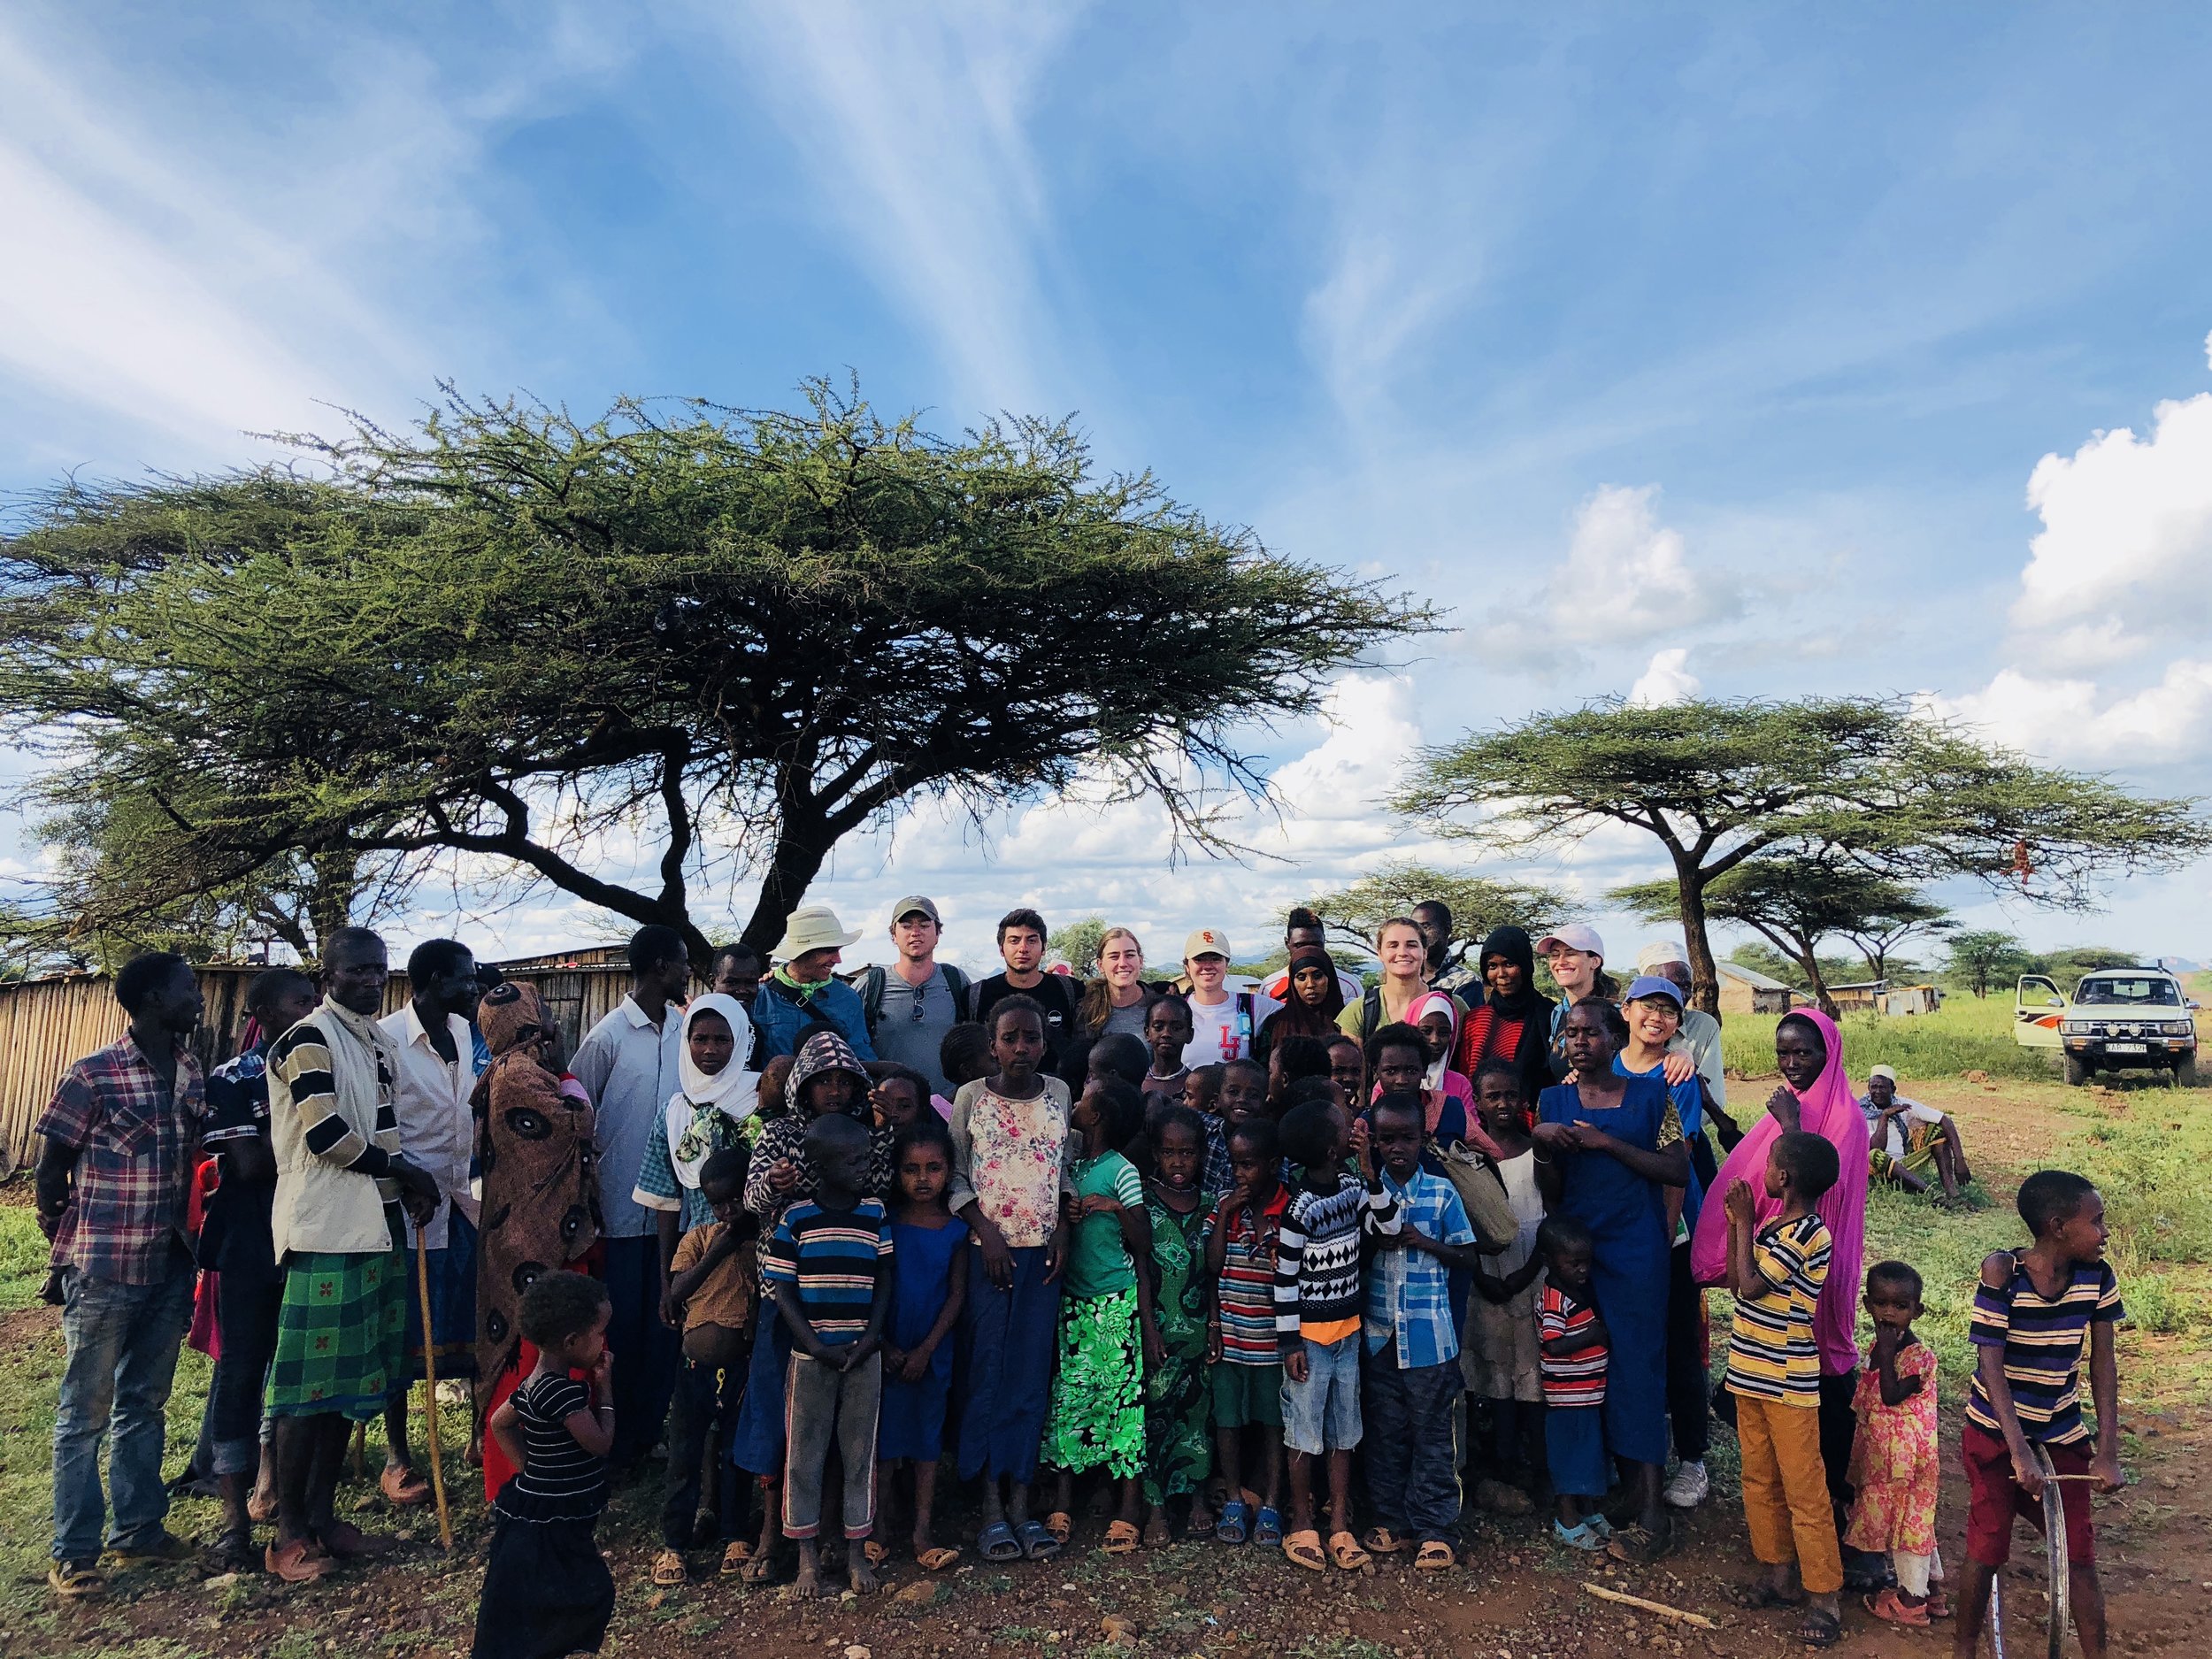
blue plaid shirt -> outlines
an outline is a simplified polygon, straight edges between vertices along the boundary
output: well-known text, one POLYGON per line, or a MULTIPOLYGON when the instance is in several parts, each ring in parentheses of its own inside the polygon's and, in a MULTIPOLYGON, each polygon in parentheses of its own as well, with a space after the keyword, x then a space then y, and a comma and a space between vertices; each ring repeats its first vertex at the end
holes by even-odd
MULTIPOLYGON (((1372 1355, 1394 1340, 1396 1363, 1403 1370, 1425 1368, 1456 1360, 1461 1345, 1450 1294, 1450 1271, 1432 1255, 1409 1248, 1379 1250, 1370 1266, 1365 1299, 1365 1348, 1372 1355)), ((1417 1167, 1410 1181, 1402 1187, 1385 1171, 1381 1178, 1386 1192, 1396 1201, 1403 1230, 1415 1230, 1445 1244, 1465 1245, 1477 1240, 1458 1194, 1449 1179, 1417 1167)))

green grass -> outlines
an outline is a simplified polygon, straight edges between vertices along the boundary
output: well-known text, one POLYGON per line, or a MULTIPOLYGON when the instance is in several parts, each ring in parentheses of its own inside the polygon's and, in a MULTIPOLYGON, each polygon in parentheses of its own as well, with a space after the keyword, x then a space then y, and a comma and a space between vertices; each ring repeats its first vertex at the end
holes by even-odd
MULTIPOLYGON (((2022 1048, 2013 1041, 2013 1000, 2008 994, 1978 1000, 1965 995, 1951 995, 1934 1014, 1889 1018, 1870 1013, 1847 1013, 1840 1023, 1848 1068, 1855 1079, 1863 1079, 1867 1067, 1878 1062, 1892 1064, 1903 1079, 1955 1078, 1969 1071, 1982 1071, 1993 1078, 2048 1079, 2058 1075, 2055 1051, 2022 1048)), ((1754 1077, 1774 1073, 1773 1036, 1781 1016, 1732 1014, 1723 1025, 1724 1061, 1729 1069, 1754 1077)))

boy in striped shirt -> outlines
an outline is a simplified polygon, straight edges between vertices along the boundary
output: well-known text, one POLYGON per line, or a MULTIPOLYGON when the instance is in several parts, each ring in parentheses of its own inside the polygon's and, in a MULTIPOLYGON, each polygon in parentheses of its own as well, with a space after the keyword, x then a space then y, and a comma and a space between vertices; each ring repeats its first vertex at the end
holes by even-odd
POLYGON ((1755 1200, 1747 1181, 1733 1181, 1724 1201, 1729 1225, 1728 1282, 1736 1297, 1725 1385, 1735 1403, 1747 1522, 1755 1556, 1768 1568, 1757 1605, 1807 1608, 1797 1635, 1809 1646, 1831 1647, 1840 1638, 1839 1594, 1843 1581, 1839 1543, 1819 1446, 1819 1371, 1812 1320, 1832 1253, 1831 1235, 1813 1206, 1839 1177, 1839 1156, 1831 1141, 1809 1133, 1791 1130, 1775 1139, 1763 1175, 1766 1195, 1781 1202, 1780 1213, 1763 1227, 1756 1227, 1755 1200))
POLYGON ((818 1545, 824 1471, 833 1435, 844 1471, 843 1521, 851 1589, 863 1595, 877 1588, 874 1575, 859 1544, 873 1531, 877 1446, 881 1385, 881 1338, 890 1304, 892 1240, 881 1200, 863 1196, 868 1179, 872 1137, 860 1121, 840 1113, 815 1118, 805 1133, 804 1153, 819 1177, 814 1196, 791 1203, 775 1226, 764 1273, 794 1348, 786 1378, 786 1454, 783 1531, 798 1544, 799 1565, 793 1593, 803 1596, 820 1593, 818 1545))
POLYGON ((1275 1330, 1274 1286, 1278 1229, 1290 1196, 1278 1177, 1279 1140, 1272 1120, 1258 1117, 1228 1125, 1225 1139, 1232 1180, 1206 1225, 1207 1272, 1216 1289, 1209 1350, 1216 1445, 1226 1498, 1215 1532, 1223 1542, 1242 1544, 1250 1536, 1267 1545, 1280 1544, 1281 1530, 1279 1509, 1282 1460, 1282 1369, 1275 1330), (1255 1473, 1244 1455, 1250 1432, 1257 1430, 1264 1467, 1255 1473))
POLYGON ((1348 1112, 1334 1105, 1310 1101, 1286 1112, 1280 1129, 1283 1150, 1301 1168, 1300 1179, 1279 1227, 1275 1287, 1277 1333, 1282 1355, 1284 1440, 1287 1449, 1293 1514, 1282 1547, 1293 1563, 1318 1572, 1332 1561, 1341 1570, 1356 1571, 1371 1561, 1350 1530, 1350 1455, 1362 1438, 1359 1391, 1363 1303, 1361 1248, 1366 1235, 1394 1235, 1401 1225, 1396 1203, 1377 1176, 1364 1124, 1355 1135, 1348 1112), (1315 1521, 1312 1464, 1325 1455, 1330 1490, 1328 1555, 1325 1558, 1315 1521), (1360 1181, 1347 1181, 1343 1167, 1348 1152, 1356 1154, 1360 1181))
POLYGON ((2090 1182, 2077 1173, 2039 1171, 2023 1182, 2016 1203, 2034 1240, 2025 1252, 1993 1252, 1983 1263, 1970 1328, 1978 1363, 1970 1386, 1962 1448, 1970 1490, 1966 1563, 1955 1629, 1955 1655, 1971 1659, 1978 1645, 1994 1577, 2007 1563, 2015 1515, 2042 1531, 2045 1474, 2040 1451, 2058 1475, 2093 1478, 2063 1481, 2060 1488, 2069 1553, 2070 1601, 2085 1659, 2103 1659, 2107 1637, 2104 1597, 2095 1567, 2089 1487, 2109 1494, 2126 1484, 2119 1462, 2115 1325, 2124 1314, 2112 1268, 2103 1258, 2107 1235, 2102 1199, 2090 1182), (2079 1371, 2085 1337, 2096 1423, 2093 1441, 2079 1409, 2079 1371))
POLYGON ((1546 1457, 1556 1505, 1554 1537, 1563 1545, 1592 1553, 1603 1552, 1610 1535, 1609 1523, 1594 1504, 1609 1490, 1611 1476, 1604 1443, 1602 1417, 1610 1343, 1609 1332, 1596 1312, 1592 1282, 1595 1246, 1587 1225, 1569 1215, 1548 1217, 1538 1228, 1534 1248, 1545 1266, 1545 1283, 1538 1302, 1539 1366, 1545 1407, 1546 1457), (1586 1516, 1584 1500, 1594 1501, 1586 1516))

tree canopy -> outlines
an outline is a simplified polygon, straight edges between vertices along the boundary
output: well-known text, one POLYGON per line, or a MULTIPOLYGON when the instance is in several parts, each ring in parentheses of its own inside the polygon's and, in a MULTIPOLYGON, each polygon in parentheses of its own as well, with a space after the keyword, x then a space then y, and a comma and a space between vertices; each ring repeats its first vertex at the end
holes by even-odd
POLYGON ((1568 903, 1563 895, 1543 886, 1494 879, 1409 861, 1393 860, 1344 887, 1317 895, 1307 902, 1322 918, 1325 931, 1372 954, 1384 922, 1409 915, 1424 901, 1443 902, 1453 916, 1453 956, 1462 956, 1496 926, 1513 923, 1538 933, 1561 918, 1568 903))
POLYGON ((2035 765, 1894 699, 1700 700, 1647 708, 1611 697, 1563 712, 1547 712, 1428 751, 1396 803, 1435 831, 1516 851, 1578 841, 1606 824, 1624 824, 1657 838, 1673 864, 1679 911, 1700 1007, 1717 1011, 1717 987, 1708 933, 1707 890, 1743 861, 1768 849, 1824 857, 1909 884, 1965 877, 2047 906, 2086 908, 2099 880, 2114 874, 2182 864, 2212 846, 2212 833, 2190 801, 2139 797, 2105 779, 2035 765))
POLYGON ((693 885, 724 854, 760 880, 744 940, 769 948, 839 839, 918 797, 947 797, 979 816, 1009 799, 1082 786, 1100 797, 1157 796, 1187 839, 1218 839, 1221 805, 1265 785, 1239 733, 1315 712, 1331 675, 1434 620, 1425 604, 1289 558, 1172 502, 1151 474, 1101 476, 1071 425, 1018 419, 945 441, 817 381, 795 413, 625 400, 591 422, 538 404, 447 400, 416 432, 298 440, 308 465, 129 484, 64 483, 0 547, 0 700, 11 733, 52 763, 38 789, 48 803, 135 801, 177 854, 133 890, 150 907, 212 891, 295 857, 456 856, 482 879, 543 881, 633 921, 676 925, 704 962, 693 885))

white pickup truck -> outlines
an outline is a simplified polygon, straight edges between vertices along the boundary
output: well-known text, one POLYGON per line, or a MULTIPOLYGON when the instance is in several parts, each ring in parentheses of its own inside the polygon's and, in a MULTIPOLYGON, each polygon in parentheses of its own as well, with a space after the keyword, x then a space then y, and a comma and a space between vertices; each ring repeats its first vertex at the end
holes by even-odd
POLYGON ((2015 1041, 2021 1046, 2052 1049, 2059 1054, 2067 1083, 2079 1087, 2097 1071, 2164 1070, 2174 1087, 2195 1086, 2197 1038, 2192 1004, 2175 975, 2156 966, 2101 969, 2083 976, 2070 1001, 2050 979, 2039 975, 2020 976, 2016 995, 2015 1041))

